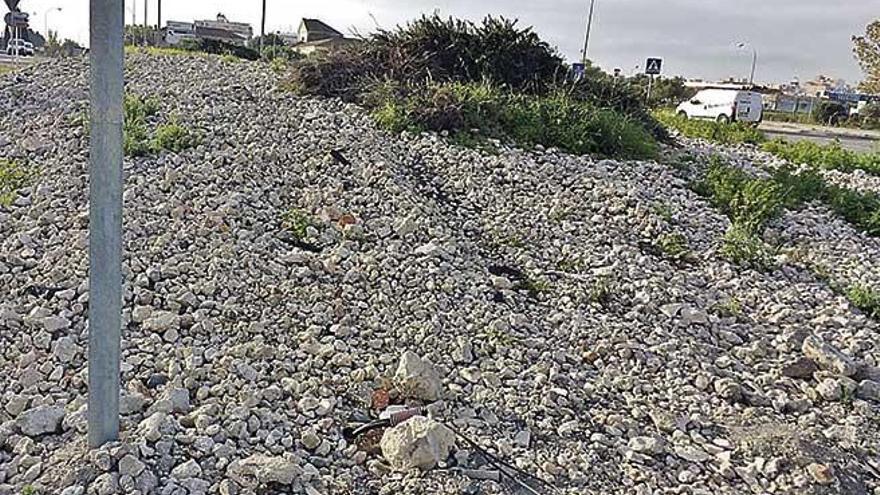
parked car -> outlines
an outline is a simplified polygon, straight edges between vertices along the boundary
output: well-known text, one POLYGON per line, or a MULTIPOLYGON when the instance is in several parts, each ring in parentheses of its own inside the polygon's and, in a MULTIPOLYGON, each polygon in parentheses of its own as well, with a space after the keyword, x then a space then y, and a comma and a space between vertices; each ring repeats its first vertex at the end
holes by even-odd
POLYGON ((6 48, 6 54, 8 55, 33 56, 34 54, 34 45, 28 41, 18 38, 16 38, 9 41, 6 48))
POLYGON ((723 123, 735 121, 758 124, 763 120, 763 97, 760 93, 749 91, 718 89, 707 89, 698 92, 691 100, 681 103, 676 110, 677 114, 685 118, 708 119, 723 123))

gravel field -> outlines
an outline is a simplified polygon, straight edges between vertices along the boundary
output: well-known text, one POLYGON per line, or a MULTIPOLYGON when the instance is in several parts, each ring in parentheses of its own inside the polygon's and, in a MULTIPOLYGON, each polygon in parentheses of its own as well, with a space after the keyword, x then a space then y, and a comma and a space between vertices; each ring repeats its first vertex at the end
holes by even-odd
MULTIPOLYGON (((374 391, 391 389, 392 402, 433 403, 432 414, 505 459, 570 494, 880 494, 880 358, 878 324, 856 310, 809 267, 822 263, 841 282, 880 282, 880 246, 817 205, 787 214, 770 226, 800 254, 769 273, 742 269, 716 253, 730 221, 688 188, 687 173, 670 162, 626 162, 505 148, 493 155, 451 145, 436 135, 389 135, 354 105, 296 97, 279 88, 280 77, 263 64, 226 62, 217 57, 134 55, 127 60, 127 92, 160 99, 160 120, 174 117, 203 136, 196 149, 125 160, 122 441, 90 452, 85 446, 87 307, 87 136, 78 120, 87 106, 87 66, 81 61, 54 61, 0 77, 0 157, 25 162, 40 173, 0 214, 0 494, 205 494, 529 494, 521 487, 463 476, 460 468, 490 472, 486 459, 461 440, 447 451, 448 430, 434 428, 437 469, 405 470, 408 435, 428 421, 397 426, 382 441, 384 456, 346 441, 342 429, 354 419, 376 416, 374 391)), ((688 142, 699 163, 711 150, 688 142)), ((852 187, 875 187, 858 179, 852 187)))

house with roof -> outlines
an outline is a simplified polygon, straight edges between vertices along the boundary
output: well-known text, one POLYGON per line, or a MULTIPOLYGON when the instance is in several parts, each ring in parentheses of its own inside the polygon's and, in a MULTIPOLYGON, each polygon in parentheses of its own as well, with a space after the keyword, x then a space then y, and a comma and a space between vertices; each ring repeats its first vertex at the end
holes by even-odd
POLYGON ((298 32, 299 41, 303 43, 309 43, 323 40, 344 38, 343 34, 327 24, 320 20, 316 19, 303 18, 299 27, 298 32))
POLYGON ((303 55, 309 55, 331 51, 342 47, 360 42, 360 40, 352 38, 345 38, 343 34, 339 31, 320 20, 314 19, 303 18, 297 31, 298 36, 300 43, 294 46, 294 50, 303 55))

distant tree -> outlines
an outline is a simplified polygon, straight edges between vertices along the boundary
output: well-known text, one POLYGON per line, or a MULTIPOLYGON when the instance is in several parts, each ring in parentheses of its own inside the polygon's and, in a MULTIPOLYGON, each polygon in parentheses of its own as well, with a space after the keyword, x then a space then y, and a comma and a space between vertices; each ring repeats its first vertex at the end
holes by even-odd
POLYGON ((860 89, 866 92, 875 93, 880 93, 880 20, 877 20, 867 26, 865 36, 853 36, 854 50, 854 54, 866 76, 864 81, 860 84, 860 89))
MULTIPOLYGON (((651 96, 647 103, 650 108, 674 106, 692 97, 697 92, 692 88, 685 87, 685 79, 679 76, 669 78, 664 77, 655 79, 652 86, 651 96)), ((635 92, 647 99, 647 91, 649 83, 649 76, 642 74, 629 78, 627 81, 635 92)))

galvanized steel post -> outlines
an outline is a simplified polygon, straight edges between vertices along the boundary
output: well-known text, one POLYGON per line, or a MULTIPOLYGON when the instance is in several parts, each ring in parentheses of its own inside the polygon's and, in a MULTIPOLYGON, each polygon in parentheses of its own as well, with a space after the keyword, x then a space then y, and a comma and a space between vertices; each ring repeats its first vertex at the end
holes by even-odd
POLYGON ((89 446, 96 447, 118 438, 119 428, 120 352, 121 324, 121 242, 122 220, 123 64, 123 34, 124 0, 90 0, 90 113, 89 270, 88 435, 89 446))

